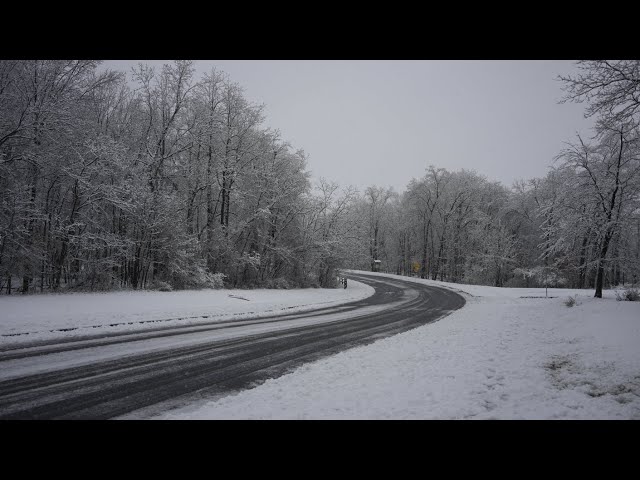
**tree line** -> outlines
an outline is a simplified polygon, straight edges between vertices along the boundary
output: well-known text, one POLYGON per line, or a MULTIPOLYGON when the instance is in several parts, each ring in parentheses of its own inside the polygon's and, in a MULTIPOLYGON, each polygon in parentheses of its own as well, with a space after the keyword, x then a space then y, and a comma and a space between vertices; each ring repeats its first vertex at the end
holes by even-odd
POLYGON ((323 181, 312 187, 306 167, 306 155, 283 141, 279 133, 264 126, 263 106, 247 101, 240 86, 215 69, 196 79, 192 61, 176 61, 157 70, 141 64, 128 78, 124 72, 100 71, 98 61, 4 61, 0 61, 0 291, 23 293, 63 289, 182 288, 233 286, 300 287, 332 285, 334 270, 347 256, 348 239, 354 228, 352 202, 354 192, 323 181))
POLYGON ((638 120, 640 84, 639 62, 579 62, 579 76, 563 78, 567 101, 587 101, 587 114, 599 118, 593 136, 570 142, 544 178, 516 182, 510 189, 469 170, 451 171, 430 165, 422 178, 413 179, 402 194, 374 185, 361 192, 323 180, 313 183, 306 168, 307 156, 284 141, 279 132, 264 126, 264 106, 248 102, 241 87, 215 68, 197 79, 192 61, 176 61, 157 70, 141 64, 130 73, 100 70, 98 61, 0 61, 0 293, 75 289, 241 287, 335 287, 336 270, 347 267, 386 271, 447 281, 502 286, 562 286, 595 289, 598 297, 606 286, 635 281, 640 274, 640 161, 638 120))

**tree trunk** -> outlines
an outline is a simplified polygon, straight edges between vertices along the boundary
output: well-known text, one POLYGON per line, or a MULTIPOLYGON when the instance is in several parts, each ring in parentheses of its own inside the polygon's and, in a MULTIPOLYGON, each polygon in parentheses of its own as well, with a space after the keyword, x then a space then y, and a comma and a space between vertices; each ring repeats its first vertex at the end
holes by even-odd
POLYGON ((424 224, 423 233, 423 245, 421 265, 421 278, 428 278, 427 266, 427 262, 428 240, 428 234, 430 221, 428 224, 426 221, 422 223, 424 224))
POLYGON ((611 238, 612 234, 608 231, 604 238, 603 245, 601 251, 599 260, 596 281, 596 288, 594 298, 602 298, 602 293, 604 277, 604 263, 611 238))

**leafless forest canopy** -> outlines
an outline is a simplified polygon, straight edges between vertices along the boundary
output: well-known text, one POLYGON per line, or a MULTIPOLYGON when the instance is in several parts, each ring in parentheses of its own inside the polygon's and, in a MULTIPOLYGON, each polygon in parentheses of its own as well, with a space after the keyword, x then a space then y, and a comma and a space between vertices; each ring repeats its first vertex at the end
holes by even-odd
MULTIPOLYGON (((336 268, 366 268, 448 281, 503 286, 561 286, 596 289, 596 296, 609 285, 636 282, 640 276, 640 152, 638 122, 640 107, 640 67, 638 61, 579 61, 578 76, 562 78, 566 101, 585 102, 585 114, 597 117, 597 128, 585 137, 571 138, 546 176, 506 186, 468 170, 454 171, 430 166, 401 193, 373 185, 362 192, 322 180, 313 183, 306 169, 306 156, 264 124, 263 107, 247 101, 240 86, 222 72, 214 70, 196 79, 192 61, 177 61, 156 71, 142 64, 133 72, 100 71, 98 61, 0 61, 0 293, 132 288, 269 287, 335 287, 336 268)), ((438 163, 425 152, 425 165, 438 163)))

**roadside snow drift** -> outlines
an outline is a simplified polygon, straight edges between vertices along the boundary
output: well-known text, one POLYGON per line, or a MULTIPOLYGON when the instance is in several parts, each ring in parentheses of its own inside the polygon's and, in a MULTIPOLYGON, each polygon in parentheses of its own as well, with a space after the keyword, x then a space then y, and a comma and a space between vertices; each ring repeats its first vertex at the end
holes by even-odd
POLYGON ((0 296, 0 345, 4 344, 99 333, 128 329, 133 330, 167 325, 192 325, 203 322, 220 321, 310 310, 316 308, 339 305, 371 296, 374 292, 373 288, 359 282, 351 281, 346 289, 338 288, 334 289, 250 290, 213 290, 162 292, 150 291, 95 293, 51 294, 24 296, 0 296))

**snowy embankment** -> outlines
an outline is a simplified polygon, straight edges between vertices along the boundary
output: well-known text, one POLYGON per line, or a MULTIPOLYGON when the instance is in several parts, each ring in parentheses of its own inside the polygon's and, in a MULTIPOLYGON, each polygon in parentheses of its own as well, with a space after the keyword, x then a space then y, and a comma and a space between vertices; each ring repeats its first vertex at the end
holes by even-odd
MULTIPOLYGON (((194 404, 158 417, 168 419, 577 419, 640 419, 640 302, 617 302, 613 291, 606 291, 603 299, 593 299, 593 290, 549 289, 550 298, 545 298, 545 289, 516 289, 450 284, 413 278, 409 281, 440 285, 464 292, 468 302, 463 308, 437 322, 311 363, 277 379, 272 379, 255 388, 211 402, 194 404), (577 296, 577 304, 570 308, 563 303, 568 295, 577 296)), ((398 279, 393 275, 376 274, 398 279)))
POLYGON ((372 287, 354 281, 345 289, 308 289, 274 290, 261 289, 249 290, 209 290, 166 292, 140 291, 93 293, 48 294, 28 296, 0 296, 0 345, 73 336, 176 325, 195 325, 204 322, 236 320, 250 317, 307 311, 312 309, 339 305, 371 296, 375 292, 372 287))

